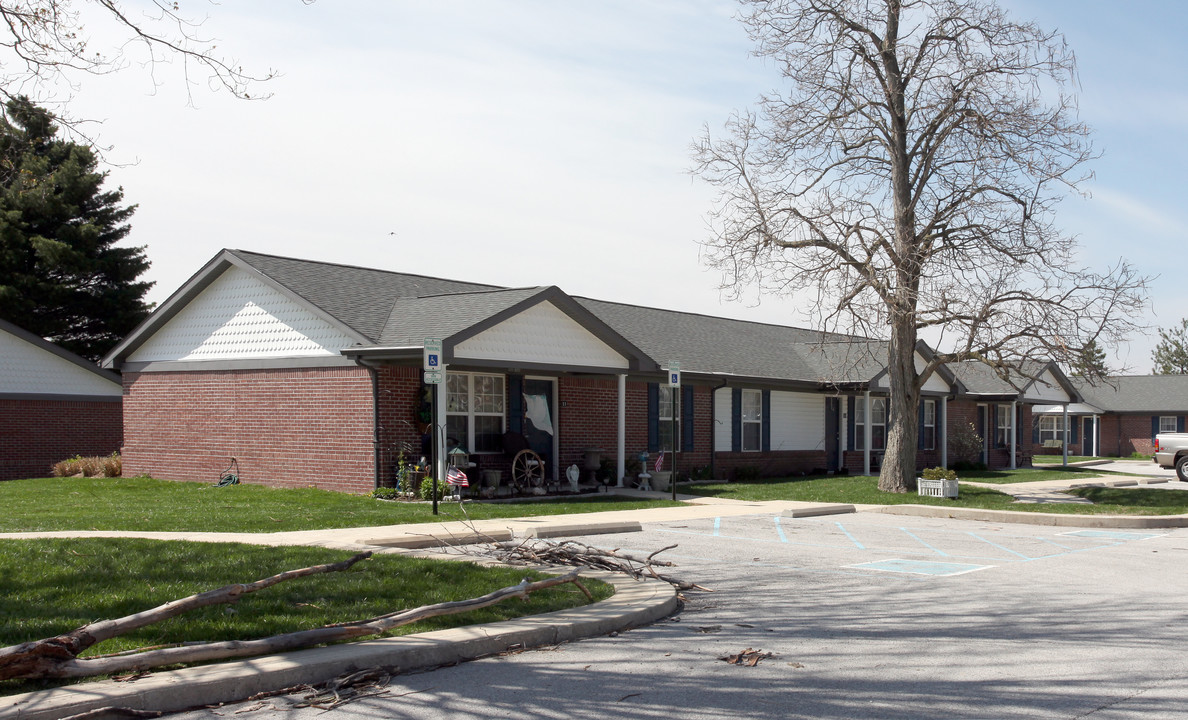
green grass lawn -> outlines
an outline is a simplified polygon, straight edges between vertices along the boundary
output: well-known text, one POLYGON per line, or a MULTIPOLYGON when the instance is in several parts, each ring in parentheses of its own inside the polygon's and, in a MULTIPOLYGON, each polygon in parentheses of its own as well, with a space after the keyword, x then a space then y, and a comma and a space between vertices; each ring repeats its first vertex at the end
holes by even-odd
MULTIPOLYGON (((312 547, 272 547, 124 539, 0 540, 0 647, 53 636, 93 621, 124 616, 179 598, 232 583, 252 581, 286 570, 346 559, 353 553, 312 547)), ((365 618, 442 601, 472 598, 541 575, 522 569, 481 567, 467 562, 436 561, 399 555, 376 555, 357 564, 348 571, 300 578, 245 596, 233 605, 203 608, 96 646, 85 654, 103 654, 139 647, 193 640, 248 639, 365 618)), ((394 635, 495 621, 587 604, 585 596, 573 585, 565 585, 532 594, 528 601, 515 599, 465 614, 435 618, 395 630, 394 635)), ((23 692, 53 685, 40 682, 0 681, 0 694, 23 692)), ((597 580, 582 580, 598 600, 611 596, 612 587, 597 580)))
POLYGON ((1034 512, 1078 514, 1118 514, 1151 515, 1179 514, 1188 512, 1188 493, 1173 490, 1141 489, 1085 488, 1070 492, 1097 503, 1093 505, 1015 503, 1013 497, 993 490, 962 484, 957 499, 922 497, 913 492, 903 493, 883 493, 877 489, 877 478, 858 476, 817 476, 802 478, 789 478, 693 486, 683 489, 686 493, 748 501, 766 501, 781 500, 834 503, 891 505, 912 504, 1034 512))
MULTIPOLYGON (((0 482, 0 532, 75 530, 105 530, 219 532, 264 532, 359 527, 465 519, 457 503, 441 503, 439 516, 432 515, 430 503, 383 502, 374 498, 314 489, 282 489, 246 484, 217 488, 203 483, 165 481, 148 478, 44 478, 0 482)), ((635 499, 601 494, 588 499, 505 503, 466 503, 466 517, 477 519, 597 512, 672 505, 672 501, 635 499)))
MULTIPOLYGON (((1032 460, 1033 464, 1042 464, 1046 465, 1055 464, 1059 465, 1063 463, 1063 459, 1062 455, 1033 455, 1032 460)), ((1091 456, 1075 456, 1071 455, 1067 458, 1069 463, 1081 462, 1107 459, 1109 458, 1103 458, 1091 456)))

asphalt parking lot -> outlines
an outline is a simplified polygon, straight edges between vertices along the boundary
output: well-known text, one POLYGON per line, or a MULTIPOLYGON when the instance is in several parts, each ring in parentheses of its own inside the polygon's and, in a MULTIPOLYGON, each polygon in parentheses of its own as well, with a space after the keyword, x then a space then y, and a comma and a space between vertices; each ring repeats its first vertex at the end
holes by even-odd
POLYGON ((803 519, 758 515, 647 525, 644 532, 586 538, 592 545, 644 552, 677 544, 661 555, 679 564, 673 572, 715 591, 687 593, 684 610, 668 620, 608 637, 497 657, 392 679, 383 695, 357 700, 327 712, 321 708, 291 709, 295 695, 174 716, 188 720, 218 717, 317 718, 707 718, 1144 718, 1183 718, 1188 710, 1188 664, 1183 653, 1188 585, 1182 566, 1188 555, 1188 529, 1131 531, 1041 527, 860 513, 803 519), (721 659, 749 649, 763 653, 754 667, 729 664, 721 659))

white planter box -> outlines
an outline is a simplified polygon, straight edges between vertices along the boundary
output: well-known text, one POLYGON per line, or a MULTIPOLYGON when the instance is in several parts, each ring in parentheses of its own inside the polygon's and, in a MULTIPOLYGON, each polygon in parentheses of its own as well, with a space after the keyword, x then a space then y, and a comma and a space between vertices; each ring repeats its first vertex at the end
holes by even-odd
POLYGON ((931 497, 958 498, 958 480, 929 480, 921 478, 917 478, 918 495, 931 497))

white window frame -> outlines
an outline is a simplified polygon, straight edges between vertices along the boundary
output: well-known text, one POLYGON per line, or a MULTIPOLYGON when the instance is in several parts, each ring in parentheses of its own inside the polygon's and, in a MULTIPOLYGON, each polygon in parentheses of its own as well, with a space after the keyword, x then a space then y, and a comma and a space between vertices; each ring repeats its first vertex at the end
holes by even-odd
POLYGON ((665 452, 680 452, 682 428, 680 420, 681 414, 681 389, 661 384, 658 389, 658 417, 660 449, 665 452), (677 421, 674 425, 673 416, 675 411, 677 421), (675 436, 675 448, 670 446, 675 436), (672 401, 675 393, 675 403, 672 401))
POLYGON ((1012 406, 1000 404, 996 406, 996 447, 1000 448, 1009 447, 1012 435, 1014 422, 1012 406))
POLYGON ((1063 415, 1046 414, 1039 417, 1039 441, 1041 445, 1049 441, 1058 441, 1063 442, 1065 436, 1063 424, 1063 415))
POLYGON ((466 417, 467 437, 459 440, 467 450, 468 454, 477 455, 501 454, 503 449, 482 451, 475 449, 476 418, 485 417, 498 417, 500 421, 500 435, 506 432, 507 384, 505 375, 483 373, 448 373, 445 391, 447 392, 447 423, 449 416, 466 417), (476 378, 490 378, 499 381, 500 390, 497 395, 499 410, 475 410, 480 403, 476 402, 475 382, 476 378), (466 385, 466 396, 461 410, 457 409, 460 405, 454 405, 451 410, 452 395, 457 395, 461 393, 451 393, 448 384, 456 379, 464 378, 466 385))
POLYGON ((762 452, 762 390, 742 389, 741 394, 741 402, 740 412, 741 422, 741 441, 740 449, 744 452, 762 452), (748 432, 748 426, 758 428, 754 431, 755 447, 750 447, 747 442, 748 432), (748 411, 748 398, 752 398, 751 407, 758 409, 750 415, 748 411))
POLYGON ((925 435, 923 445, 923 449, 928 450, 935 450, 936 446, 937 403, 935 399, 923 399, 923 413, 924 421, 922 431, 925 429, 931 429, 931 437, 925 435))
MULTIPOLYGON (((881 443, 877 441, 872 435, 871 451, 885 451, 886 444, 887 397, 871 397, 871 428, 883 428, 879 436, 881 443)), ((866 430, 865 423, 865 397, 856 397, 855 408, 855 450, 865 450, 865 434, 866 430)))
POLYGON ((1175 433, 1178 429, 1178 416, 1159 416, 1159 433, 1175 433))

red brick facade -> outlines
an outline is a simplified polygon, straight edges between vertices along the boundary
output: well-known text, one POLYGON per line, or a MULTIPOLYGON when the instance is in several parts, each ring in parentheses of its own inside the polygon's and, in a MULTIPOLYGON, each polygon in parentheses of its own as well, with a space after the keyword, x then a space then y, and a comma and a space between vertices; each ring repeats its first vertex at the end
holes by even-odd
POLYGON ((362 368, 283 369, 189 372, 125 373, 125 430, 123 456, 124 475, 148 474, 163 479, 216 482, 233 457, 237 459, 241 481, 283 487, 311 486, 346 492, 368 492, 374 487, 373 410, 370 372, 362 368))
POLYGON ((121 408, 120 398, 107 400, 0 399, 0 480, 34 477, 49 477, 52 464, 76 456, 106 456, 120 449, 122 433, 121 408))
MULTIPOLYGON (((356 367, 186 372, 128 373, 125 377, 124 469, 129 476, 142 473, 168 479, 215 482, 235 456, 242 481, 287 487, 312 486, 347 492, 369 492, 378 480, 373 458, 379 449, 379 483, 393 485, 402 448, 409 462, 428 455, 429 402, 418 366, 383 366, 373 371, 356 367), (378 427, 374 422, 372 371, 378 388, 378 427)), ((613 377, 565 377, 558 378, 556 390, 560 475, 571 463, 583 467, 586 449, 597 447, 613 462, 617 447, 617 379, 613 377)), ((829 467, 824 450, 750 453, 713 451, 714 426, 711 387, 693 385, 693 450, 678 453, 678 469, 685 474, 712 467, 714 478, 732 478, 744 469, 765 477, 811 472, 829 467)), ((648 448, 648 384, 629 381, 626 399, 626 457, 632 459, 648 448)), ((970 401, 948 402, 948 427, 967 421, 978 425, 978 405, 970 401)), ((1031 410, 1024 405, 1018 461, 1023 466, 1030 457, 1031 410)), ((506 456, 476 454, 477 470, 509 470, 506 456)), ((1008 449, 987 447, 990 466, 1009 466, 1008 449)), ((929 467, 940 463, 940 448, 918 452, 918 467, 929 467)), ((846 451, 843 464, 852 471, 862 471, 862 452, 846 451)))

